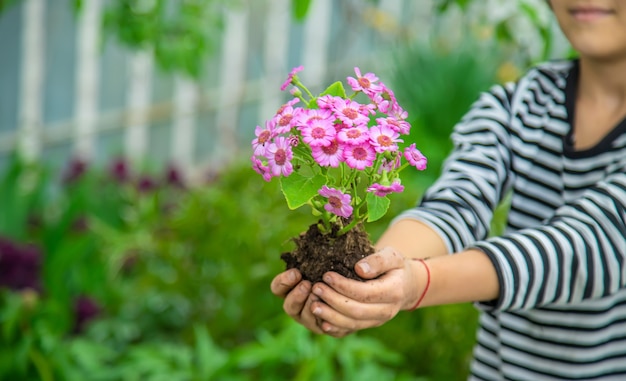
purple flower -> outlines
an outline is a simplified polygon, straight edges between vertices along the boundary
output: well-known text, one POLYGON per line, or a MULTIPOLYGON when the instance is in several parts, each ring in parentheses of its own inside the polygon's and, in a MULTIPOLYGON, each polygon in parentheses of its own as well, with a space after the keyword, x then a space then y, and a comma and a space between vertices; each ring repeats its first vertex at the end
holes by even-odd
POLYGON ((415 167, 419 170, 423 170, 426 169, 427 163, 427 158, 416 148, 416 144, 414 143, 407 147, 404 152, 404 155, 411 165, 415 167))
POLYGON ((74 324, 73 333, 79 333, 83 331, 88 323, 101 314, 101 308, 99 304, 93 299, 89 297, 83 295, 78 297, 74 302, 74 324))
POLYGON ((268 160, 268 165, 272 175, 275 176, 289 176, 293 171, 293 166, 291 162, 293 155, 293 151, 288 139, 284 137, 277 137, 274 142, 270 144, 266 151, 266 156, 268 160))
POLYGON ((41 290, 40 278, 41 258, 42 255, 40 249, 34 245, 20 245, 6 238, 0 237, 0 287, 5 287, 14 290, 21 290, 30 289, 41 290))
POLYGON ((404 186, 401 185, 399 180, 396 179, 391 185, 384 185, 377 183, 372 184, 371 186, 367 188, 367 191, 374 193, 377 197, 382 197, 386 196, 391 193, 400 193, 404 190, 404 186))
POLYGON ((320 166, 325 167, 331 167, 336 168, 343 160, 343 147, 339 145, 337 141, 333 140, 330 145, 326 146, 311 146, 312 154, 313 158, 320 166))
POLYGON ((344 158, 348 166, 351 168, 359 170, 363 170, 367 167, 371 167, 376 157, 376 153, 373 147, 367 143, 362 144, 354 146, 344 146, 344 158))
POLYGON ((149 193, 153 191, 157 188, 157 184, 156 183, 152 178, 147 175, 142 175, 138 180, 136 185, 137 189, 140 193, 149 193))
POLYGON ((183 189, 185 188, 185 183, 182 172, 178 168, 173 165, 171 165, 167 168, 165 180, 167 184, 176 188, 183 189))
POLYGON ((292 83, 297 73, 303 70, 303 66, 302 65, 292 69, 284 83, 281 85, 280 90, 283 91, 292 83))
POLYGON ((336 131, 332 122, 328 120, 317 120, 306 126, 302 127, 301 131, 303 142, 310 145, 311 147, 328 146, 335 140, 336 131))
POLYGON ((71 160, 65 170, 62 177, 62 182, 65 184, 69 184, 74 183, 80 179, 85 173, 87 169, 87 162, 80 158, 75 157, 71 160))
POLYGON ((362 91, 368 95, 372 95, 382 91, 383 88, 382 85, 374 83, 380 79, 373 73, 367 73, 363 76, 358 66, 353 69, 355 70, 356 78, 352 77, 347 77, 347 81, 354 91, 362 91))
POLYGON ((113 161, 109 169, 109 174, 110 172, 111 177, 119 183, 124 183, 129 180, 130 176, 128 165, 126 161, 122 158, 119 158, 113 161))
POLYGON ((351 206, 351 202, 352 198, 349 194, 345 194, 338 189, 328 187, 325 185, 317 192, 322 196, 328 198, 328 203, 324 207, 327 211, 337 215, 341 217, 348 218, 352 215, 353 211, 353 207, 351 206))
POLYGON ((252 167, 254 171, 263 176, 263 179, 268 182, 272 179, 272 174, 268 166, 263 163, 260 159, 255 156, 252 156, 251 159, 252 163, 252 167))
POLYGON ((397 151, 398 147, 397 143, 404 141, 399 138, 399 133, 394 130, 388 126, 383 125, 381 126, 375 125, 370 130, 370 140, 372 145, 375 149, 377 153, 382 153, 388 151, 397 151))

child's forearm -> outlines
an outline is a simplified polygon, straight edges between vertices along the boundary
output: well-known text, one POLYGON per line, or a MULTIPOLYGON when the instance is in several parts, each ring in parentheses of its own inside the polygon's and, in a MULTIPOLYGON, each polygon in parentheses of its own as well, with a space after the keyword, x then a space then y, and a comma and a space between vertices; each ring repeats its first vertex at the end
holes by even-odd
MULTIPOLYGON (((496 271, 491 261, 486 254, 478 250, 469 250, 457 254, 432 258, 426 261, 430 274, 430 285, 421 305, 423 306, 495 300, 499 294, 499 283, 496 271)), ((421 278, 427 278, 426 269, 422 268, 421 278)))
POLYGON ((407 220, 401 220, 392 225, 385 231, 376 244, 376 248, 380 250, 385 247, 392 247, 397 251, 410 258, 422 258, 433 257, 449 254, 443 240, 435 231, 425 224, 415 220, 405 219, 407 220))

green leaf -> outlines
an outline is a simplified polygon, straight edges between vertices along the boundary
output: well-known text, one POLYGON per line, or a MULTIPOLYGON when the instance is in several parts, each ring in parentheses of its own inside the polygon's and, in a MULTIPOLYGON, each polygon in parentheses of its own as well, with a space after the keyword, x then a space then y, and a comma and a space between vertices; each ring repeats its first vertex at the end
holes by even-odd
POLYGON ((302 21, 305 19, 309 9, 310 8, 311 0, 292 0, 292 6, 293 14, 294 18, 298 21, 302 21))
POLYGON ((366 196, 367 207, 368 211, 368 217, 367 221, 372 222, 377 220, 383 217, 386 213, 390 205, 390 201, 388 197, 380 197, 368 192, 366 196))
POLYGON ((222 366, 227 363, 228 359, 227 353, 217 346, 213 341, 210 336, 206 326, 197 324, 194 328, 194 334, 196 343, 195 350, 197 368, 198 376, 206 380, 211 378, 214 372, 222 366))
POLYGON ((342 83, 339 81, 332 83, 326 90, 320 94, 320 96, 327 95, 337 96, 345 98, 347 97, 345 90, 342 83))
POLYGON ((304 205, 317 195, 319 190, 326 182, 327 178, 321 175, 317 175, 311 178, 305 177, 297 173, 294 173, 289 176, 281 178, 281 188, 286 199, 289 207, 292 210, 296 209, 304 205))

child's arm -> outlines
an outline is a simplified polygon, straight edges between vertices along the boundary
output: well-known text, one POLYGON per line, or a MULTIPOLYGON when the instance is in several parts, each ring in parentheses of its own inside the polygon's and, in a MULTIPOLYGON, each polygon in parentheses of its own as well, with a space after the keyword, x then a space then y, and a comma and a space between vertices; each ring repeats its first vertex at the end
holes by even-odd
MULTIPOLYGON (((490 301, 489 307, 506 310, 526 309, 549 304, 575 304, 585 300, 604 297, 626 287, 626 175, 625 171, 610 176, 608 180, 587 191, 580 199, 559 209, 554 217, 543 226, 523 230, 506 236, 490 239, 476 244, 476 249, 470 249, 454 255, 433 257, 424 263, 413 261, 390 249, 383 250, 361 261, 356 267, 358 274, 372 280, 365 282, 352 281, 330 272, 324 279, 326 284, 314 284, 313 291, 323 302, 314 302, 311 306, 315 315, 324 321, 321 327, 323 331, 334 336, 344 336, 357 330, 378 326, 393 318, 399 310, 411 308, 429 286, 420 306, 477 301, 490 301)), ((397 246, 405 247, 402 238, 397 246)))

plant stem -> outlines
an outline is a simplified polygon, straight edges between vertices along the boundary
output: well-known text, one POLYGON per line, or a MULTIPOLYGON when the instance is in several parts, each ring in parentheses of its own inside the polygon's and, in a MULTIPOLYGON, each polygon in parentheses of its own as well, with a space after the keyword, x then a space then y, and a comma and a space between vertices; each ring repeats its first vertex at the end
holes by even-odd
POLYGON ((360 218, 354 218, 350 223, 339 230, 337 234, 338 237, 346 233, 351 230, 360 222, 360 218))

